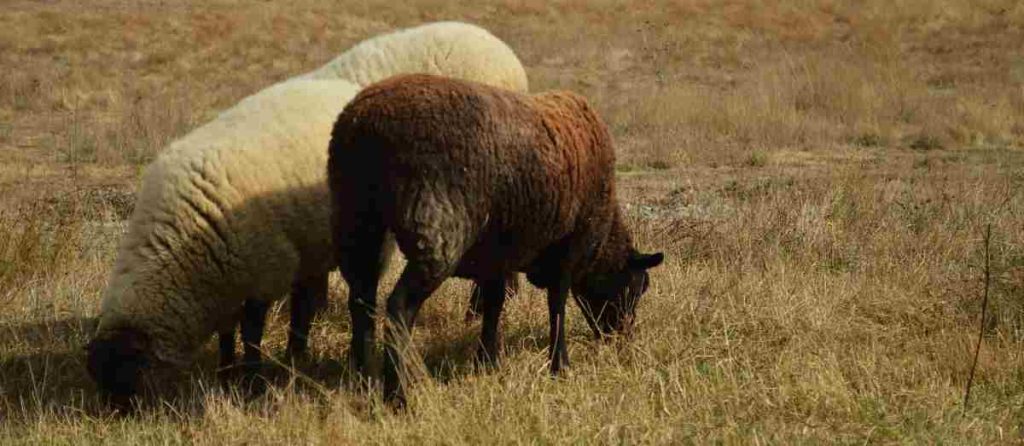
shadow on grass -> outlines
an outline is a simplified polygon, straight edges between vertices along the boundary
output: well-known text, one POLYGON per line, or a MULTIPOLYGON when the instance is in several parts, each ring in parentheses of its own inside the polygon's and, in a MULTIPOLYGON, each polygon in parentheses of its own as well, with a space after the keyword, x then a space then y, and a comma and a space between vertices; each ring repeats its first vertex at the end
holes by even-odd
POLYGON ((11 418, 28 418, 37 412, 62 412, 75 408, 82 409, 95 407, 90 401, 95 393, 86 371, 84 349, 85 340, 94 329, 96 324, 95 318, 76 317, 64 319, 16 324, 0 324, 0 351, 6 352, 0 356, 0 411, 11 418))
MULTIPOLYGON (((470 329, 458 336, 444 340, 438 339, 426 341, 420 351, 427 371, 431 377, 441 383, 447 383, 471 374, 490 373, 487 369, 476 364, 476 353, 478 349, 480 336, 480 323, 476 322, 470 329)), ((549 342, 547 328, 528 324, 503 324, 503 345, 502 358, 517 356, 520 352, 529 351, 541 354, 546 354, 549 342)), ((567 333, 567 336, 582 336, 586 333, 567 333)))
MULTIPOLYGON (((41 417, 110 417, 111 413, 87 373, 84 346, 95 329, 96 319, 77 317, 48 321, 0 325, 0 372, 0 421, 11 426, 29 426, 41 417)), ((140 413, 169 416, 180 419, 203 417, 208 394, 222 394, 240 403, 260 399, 246 397, 237 375, 226 380, 218 379, 218 353, 212 341, 200 352, 194 365, 183 371, 153 370, 147 373, 144 391, 139 399, 140 413)), ((324 399, 336 391, 352 391, 357 381, 345 355, 338 357, 315 356, 304 362, 293 363, 280 352, 267 352, 260 375, 272 392, 287 390, 314 401, 324 399)), ((420 350, 429 376, 441 383, 447 383, 468 375, 488 372, 474 364, 480 328, 478 321, 454 336, 426 339, 420 350)), ((525 350, 543 351, 548 343, 545 331, 529 325, 505 326, 505 356, 525 350)))
MULTIPOLYGON (((114 415, 87 373, 85 347, 96 326, 96 318, 76 318, 0 325, 0 422, 12 427, 20 425, 28 427, 42 417, 91 417, 104 418, 114 415)), ((259 396, 244 392, 237 375, 224 380, 217 377, 219 356, 215 343, 211 342, 198 353, 195 363, 184 370, 147 370, 138 403, 141 414, 170 416, 176 418, 203 417, 208 394, 220 394, 239 402, 259 400, 259 396)), ((262 379, 277 390, 287 388, 313 400, 325 394, 324 389, 333 390, 343 387, 351 375, 346 362, 330 358, 317 358, 301 364, 293 364, 280 353, 268 352, 263 365, 262 379)))

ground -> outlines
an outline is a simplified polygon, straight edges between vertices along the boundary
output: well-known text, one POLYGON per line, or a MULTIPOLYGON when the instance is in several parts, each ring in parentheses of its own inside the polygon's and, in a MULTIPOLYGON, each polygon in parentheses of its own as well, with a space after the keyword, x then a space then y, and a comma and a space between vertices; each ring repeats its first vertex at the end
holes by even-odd
MULTIPOLYGON (((1024 55, 1024 4, 1014 0, 730 0, 630 1, 452 0, 315 2, 12 0, 0 15, 0 443, 421 443, 1007 443, 1024 441, 1024 55), (532 288, 510 303, 504 322, 507 356, 498 371, 475 370, 471 362, 479 326, 462 322, 469 285, 453 279, 427 303, 415 338, 424 359, 407 414, 383 410, 375 398, 352 388, 347 362, 348 322, 343 282, 333 279, 331 309, 314 325, 312 362, 293 369, 271 362, 268 394, 250 402, 217 385, 213 345, 187 372, 154 378, 140 415, 116 418, 102 408, 84 370, 84 351, 140 173, 161 147, 258 89, 317 67, 359 40, 396 28, 445 18, 477 22, 508 42, 524 61, 533 90, 570 89, 588 96, 608 121, 617 143, 620 198, 641 248, 668 254, 640 305, 639 331, 631 338, 595 343, 576 309, 570 311, 570 374, 554 380, 545 372, 546 312, 542 294, 532 288), (963 398, 979 333, 982 342, 969 403, 963 398), (987 318, 981 323, 982 300, 988 294, 987 318)), ((276 359, 283 349, 288 311, 277 308, 269 325, 267 351, 276 359)))

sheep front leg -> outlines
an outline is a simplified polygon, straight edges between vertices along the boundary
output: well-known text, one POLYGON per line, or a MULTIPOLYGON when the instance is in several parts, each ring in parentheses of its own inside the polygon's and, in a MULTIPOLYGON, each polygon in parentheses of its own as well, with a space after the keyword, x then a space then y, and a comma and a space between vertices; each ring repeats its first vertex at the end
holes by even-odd
POLYGON ((563 273, 555 286, 548 288, 548 298, 550 333, 550 345, 549 358, 551 362, 551 375, 558 375, 561 369, 568 366, 569 362, 565 339, 565 307, 570 285, 570 279, 568 273, 563 273))
POLYGON ((234 364, 236 358, 235 343, 235 326, 233 323, 230 330, 223 330, 218 333, 218 339, 220 358, 219 363, 219 367, 223 373, 234 364))
POLYGON ((296 279, 293 285, 291 305, 290 331, 288 340, 287 351, 288 356, 293 359, 303 359, 307 356, 309 332, 312 320, 316 313, 323 310, 322 305, 326 303, 327 287, 327 275, 319 275, 310 279, 296 279))
POLYGON ((266 302, 254 299, 248 299, 244 301, 243 310, 244 314, 241 325, 241 335, 244 348, 243 355, 244 369, 246 384, 251 384, 260 371, 261 365, 261 343, 264 332, 267 313, 270 305, 266 302))
POLYGON ((481 364, 492 367, 497 367, 501 352, 501 339, 500 320, 504 302, 506 298, 506 278, 484 281, 480 287, 480 305, 483 315, 483 319, 480 348, 477 352, 477 361, 481 364))

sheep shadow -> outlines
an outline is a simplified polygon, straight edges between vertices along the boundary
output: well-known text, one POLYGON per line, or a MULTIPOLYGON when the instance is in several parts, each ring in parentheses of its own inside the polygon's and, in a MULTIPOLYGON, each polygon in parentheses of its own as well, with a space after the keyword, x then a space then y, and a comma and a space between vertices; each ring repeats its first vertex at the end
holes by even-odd
POLYGON ((0 325, 0 351, 21 353, 0 355, 0 414, 30 416, 32 412, 51 411, 74 407, 84 408, 89 405, 90 396, 95 392, 86 370, 83 347, 86 339, 96 326, 96 318, 73 317, 62 319, 0 325))
MULTIPOLYGON (((75 317, 63 319, 0 325, 0 367, 0 422, 13 426, 30 424, 41 416, 57 415, 103 417, 113 415, 112 408, 105 401, 88 374, 84 347, 96 327, 96 318, 75 317)), ((259 396, 241 391, 236 380, 224 380, 217 376, 218 354, 215 345, 208 345, 200 351, 193 366, 181 371, 153 370, 145 376, 142 394, 138 400, 140 412, 152 413, 156 411, 189 417, 202 417, 206 410, 207 394, 215 392, 240 401, 255 401, 259 396)), ((317 361, 297 370, 286 366, 274 355, 266 361, 265 378, 271 385, 279 387, 289 386, 300 392, 313 392, 324 379, 345 375, 344 365, 332 360, 317 361), (295 380, 297 376, 310 377, 312 380, 295 380)))
MULTIPOLYGON (((71 416, 107 416, 112 413, 88 375, 84 347, 96 326, 96 318, 73 317, 62 319, 0 325, 0 351, 9 352, 0 356, 0 422, 26 425, 42 415, 63 414, 71 416)), ((247 394, 236 378, 224 379, 218 375, 218 354, 215 342, 210 342, 199 353, 193 366, 183 371, 154 371, 147 376, 139 408, 145 412, 161 411, 188 417, 202 417, 206 411, 207 393, 220 393, 240 402, 258 401, 261 394, 247 394)), ((295 363, 284 357, 283 352, 266 352, 260 377, 268 389, 287 390, 312 400, 324 399, 334 391, 357 389, 359 380, 349 365, 347 347, 339 356, 315 355, 307 361, 295 363)), ((451 335, 424 339, 420 351, 428 375, 439 383, 446 384, 470 375, 492 372, 476 366, 475 354, 479 339, 479 321, 451 335)), ((505 326, 505 356, 514 355, 525 350, 543 351, 547 345, 546 331, 528 323, 505 326)))
MULTIPOLYGON (((425 370, 430 377, 440 383, 445 384, 473 374, 486 374, 494 371, 479 364, 476 356, 480 343, 480 323, 476 322, 466 331, 445 339, 425 339, 419 351, 425 370)), ((513 356, 520 352, 529 350, 542 351, 547 348, 547 333, 532 326, 524 325, 510 327, 506 325, 503 329, 503 347, 502 358, 513 356)))

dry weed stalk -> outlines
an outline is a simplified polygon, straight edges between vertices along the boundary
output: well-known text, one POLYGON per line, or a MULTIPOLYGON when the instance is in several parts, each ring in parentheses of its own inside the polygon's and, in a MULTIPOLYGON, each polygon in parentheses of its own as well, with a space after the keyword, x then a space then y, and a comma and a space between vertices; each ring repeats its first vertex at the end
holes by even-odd
POLYGON ((988 304, 990 281, 990 253, 991 231, 991 222, 986 227, 983 240, 984 248, 984 287, 980 318, 979 319, 979 329, 977 342, 964 394, 963 409, 965 416, 969 407, 970 396, 984 334, 986 312, 988 304))

